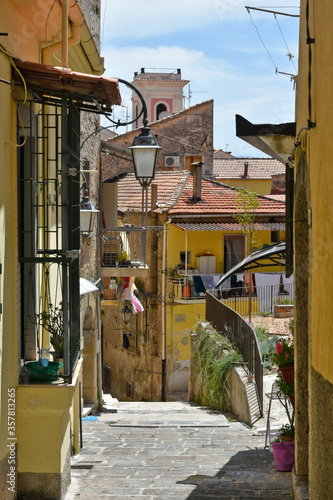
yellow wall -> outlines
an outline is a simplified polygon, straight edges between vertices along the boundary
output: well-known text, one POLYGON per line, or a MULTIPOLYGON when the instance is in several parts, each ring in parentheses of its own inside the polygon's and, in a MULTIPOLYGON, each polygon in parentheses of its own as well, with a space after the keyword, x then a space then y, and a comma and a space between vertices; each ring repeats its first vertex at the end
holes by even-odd
MULTIPOLYGON (((333 177, 332 159, 333 155, 332 126, 333 95, 331 90, 333 79, 333 65, 327 63, 327 57, 331 57, 330 47, 333 43, 333 31, 328 23, 333 15, 333 5, 330 1, 317 2, 311 2, 310 25, 311 36, 315 38, 315 43, 311 44, 312 56, 312 121, 316 122, 316 126, 310 130, 301 132, 301 147, 297 149, 296 166, 298 157, 302 152, 306 153, 310 176, 312 221, 312 266, 311 273, 312 277, 311 302, 312 360, 313 366, 323 377, 333 384, 333 365, 332 361, 333 343, 331 320, 333 316, 333 296, 332 292, 333 274, 333 233, 332 229, 333 211, 332 195, 333 177), (312 14, 316 8, 316 15, 312 14)), ((297 133, 302 127, 307 126, 308 114, 308 53, 309 47, 305 42, 306 35, 301 33, 299 66, 300 70, 297 97, 297 133)))
MULTIPOLYGON (((0 122, 0 169, 1 173, 0 194, 0 258, 2 265, 2 274, 0 278, 2 309, 2 314, 0 322, 0 387, 1 391, 0 410, 1 414, 0 423, 0 436, 7 436, 7 429, 8 389, 16 386, 18 377, 17 348, 17 279, 16 275, 17 261, 17 228, 16 224, 17 220, 15 207, 16 185, 16 169, 11 168, 16 158, 16 152, 12 145, 15 139, 13 114, 14 110, 11 99, 11 86, 2 83, 0 95, 0 106, 2 118, 0 122)), ((11 79, 10 65, 7 57, 0 53, 0 77, 7 80, 11 79)), ((0 462, 7 453, 6 440, 0 439, 0 462)))
MULTIPOLYGON (((18 385, 20 356, 19 293, 18 265, 17 186, 16 105, 12 98, 12 86, 0 81, 0 107, 1 111, 0 130, 0 170, 1 174, 0 193, 0 261, 2 265, 2 275, 0 275, 0 294, 3 310, 0 322, 0 476, 8 465, 7 455, 8 417, 8 389, 15 388, 15 436, 17 440, 18 463, 17 468, 19 472, 61 473, 70 448, 70 421, 72 426, 74 444, 78 449, 78 429, 80 402, 78 396, 79 374, 71 385, 18 385), (73 400, 76 406, 72 408, 73 400)), ((55 11, 61 12, 60 6, 56 3, 51 14, 51 2, 11 0, 1 0, 1 31, 9 34, 1 38, 1 45, 14 57, 36 62, 40 62, 41 46, 45 37, 45 20, 49 11, 52 18, 55 11)), ((12 69, 9 57, 0 49, 0 79, 12 82, 12 69)), ((81 53, 75 62, 75 70, 85 67, 89 72, 91 68, 87 55, 83 60, 81 53)), ((49 24, 49 37, 57 37, 56 31, 61 24, 61 14, 57 19, 57 27, 53 22, 49 24)))
POLYGON ((237 188, 244 188, 261 195, 266 195, 271 193, 271 187, 272 183, 271 179, 232 179, 225 178, 221 179, 216 179, 216 181, 237 188))
POLYGON ((184 303, 176 303, 167 307, 167 316, 166 325, 167 337, 166 341, 167 347, 167 356, 168 392, 173 392, 179 390, 187 390, 188 384, 188 378, 190 354, 190 335, 193 328, 200 318, 202 321, 205 317, 205 300, 191 301, 184 303))
MULTIPOLYGON (((169 270, 180 263, 180 251, 185 251, 186 241, 187 237, 187 251, 191 251, 191 262, 188 262, 188 267, 196 268, 196 257, 205 253, 209 252, 216 256, 216 265, 215 274, 223 274, 223 239, 224 235, 242 234, 241 231, 230 232, 216 231, 188 231, 187 236, 185 231, 171 224, 168 227, 168 248, 167 246, 168 262, 167 266, 169 270)), ((255 235, 255 239, 254 246, 261 250, 264 244, 271 245, 271 231, 257 231, 255 235)), ((279 272, 283 270, 282 266, 281 268, 266 268, 262 271, 269 272, 279 272)), ((285 241, 285 231, 280 232, 281 241, 285 241)), ((247 256, 251 252, 247 243, 247 256)))

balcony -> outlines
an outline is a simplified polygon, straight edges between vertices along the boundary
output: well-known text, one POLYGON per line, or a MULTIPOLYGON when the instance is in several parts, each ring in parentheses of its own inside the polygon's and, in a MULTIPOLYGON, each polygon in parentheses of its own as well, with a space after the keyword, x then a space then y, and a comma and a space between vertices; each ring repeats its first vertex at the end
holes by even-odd
MULTIPOLYGON (((243 286, 246 281, 243 274, 243 279, 238 281, 232 288, 229 283, 223 284, 219 289, 215 289, 215 285, 219 280, 221 276, 216 274, 210 275, 201 275, 198 270, 191 270, 192 274, 168 276, 169 297, 171 294, 175 303, 182 303, 199 301, 201 302, 205 300, 207 291, 213 295, 223 303, 236 311, 243 316, 249 315, 249 286, 243 286)), ((276 305, 282 305, 286 306, 293 303, 294 292, 293 291, 293 283, 282 283, 263 286, 257 286, 255 280, 252 289, 251 307, 253 315, 272 315, 276 305)))
POLYGON ((105 277, 148 277, 148 267, 146 264, 146 236, 147 232, 143 227, 125 226, 114 229, 106 229, 101 231, 101 259, 100 276, 105 277))

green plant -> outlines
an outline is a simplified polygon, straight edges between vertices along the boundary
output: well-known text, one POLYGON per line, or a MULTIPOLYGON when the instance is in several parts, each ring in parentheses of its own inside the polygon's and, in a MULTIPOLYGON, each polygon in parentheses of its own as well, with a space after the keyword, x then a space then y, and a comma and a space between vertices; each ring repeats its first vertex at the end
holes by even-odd
POLYGON ((281 436, 290 438, 294 438, 295 434, 295 428, 293 424, 284 424, 286 425, 282 425, 282 426, 279 430, 280 437, 281 436))
MULTIPOLYGON (((250 252, 252 252, 255 239, 254 239, 257 226, 255 222, 257 209, 260 205, 258 194, 244 188, 237 188, 237 197, 235 198, 236 212, 232 215, 236 221, 240 226, 243 233, 250 246, 250 252)), ((249 322, 251 322, 251 314, 252 276, 251 270, 249 276, 249 322)))
POLYGON ((294 318, 291 318, 289 322, 288 327, 292 335, 294 335, 294 318))
POLYGON ((228 409, 229 405, 228 386, 228 380, 230 371, 233 366, 239 365, 243 362, 243 358, 228 339, 217 332, 211 325, 199 323, 195 328, 195 333, 193 337, 194 357, 197 369, 200 376, 200 388, 198 396, 198 402, 200 403, 222 411, 228 409))
POLYGON ((35 322, 42 328, 50 333, 50 341, 55 351, 58 358, 63 358, 63 331, 64 327, 62 303, 60 301, 59 306, 55 306, 51 303, 48 304, 48 308, 39 313, 35 315, 35 322))
POLYGON ((278 396, 281 403, 285 408, 286 412, 289 422, 289 424, 293 426, 294 424, 294 409, 290 413, 290 408, 288 404, 288 396, 294 396, 294 383, 287 384, 284 380, 281 374, 282 373, 278 373, 277 378, 277 387, 278 385, 277 396, 278 396))
POLYGON ((284 339, 281 339, 276 342, 274 355, 272 356, 272 360, 274 364, 281 368, 295 365, 294 364, 294 345, 293 338, 288 338, 288 340, 284 339))

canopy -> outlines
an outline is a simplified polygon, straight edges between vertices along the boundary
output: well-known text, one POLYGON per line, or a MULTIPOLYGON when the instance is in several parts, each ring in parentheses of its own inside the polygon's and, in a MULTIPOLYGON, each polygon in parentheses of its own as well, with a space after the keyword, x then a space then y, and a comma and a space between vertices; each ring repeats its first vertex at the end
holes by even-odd
POLYGON ((86 279, 81 277, 80 280, 80 295, 82 295, 99 290, 93 283, 86 279))
POLYGON ((285 266, 286 258, 286 242, 279 242, 279 243, 266 247, 260 250, 255 252, 244 259, 225 274, 219 281, 214 288, 218 288, 222 283, 233 275, 233 274, 251 270, 264 267, 279 266, 285 266))

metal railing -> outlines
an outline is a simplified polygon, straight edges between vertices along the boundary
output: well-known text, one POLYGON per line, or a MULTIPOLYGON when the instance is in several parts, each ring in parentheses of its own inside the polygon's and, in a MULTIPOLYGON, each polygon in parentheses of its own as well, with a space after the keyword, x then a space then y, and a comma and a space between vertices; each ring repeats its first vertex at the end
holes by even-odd
POLYGON ((242 355, 249 370, 254 376, 258 393, 261 416, 263 415, 263 364, 260 349, 256 335, 250 324, 245 321, 239 314, 227 306, 207 291, 206 296, 206 320, 211 323, 216 330, 228 338, 238 349, 242 355))
POLYGON ((104 267, 110 267, 114 268, 121 267, 146 267, 146 231, 143 227, 123 226, 115 229, 103 229, 101 232, 101 265, 104 267))
MULTIPOLYGON (((252 315, 270 315, 274 313, 274 305, 280 305, 293 304, 293 300, 294 296, 293 291, 293 283, 287 283, 282 286, 280 285, 254 286, 252 288, 251 301, 251 307, 252 315)), ((208 291, 224 303, 224 304, 238 312, 242 316, 249 316, 249 291, 248 287, 240 287, 238 288, 234 288, 219 290, 213 289, 208 291)))

